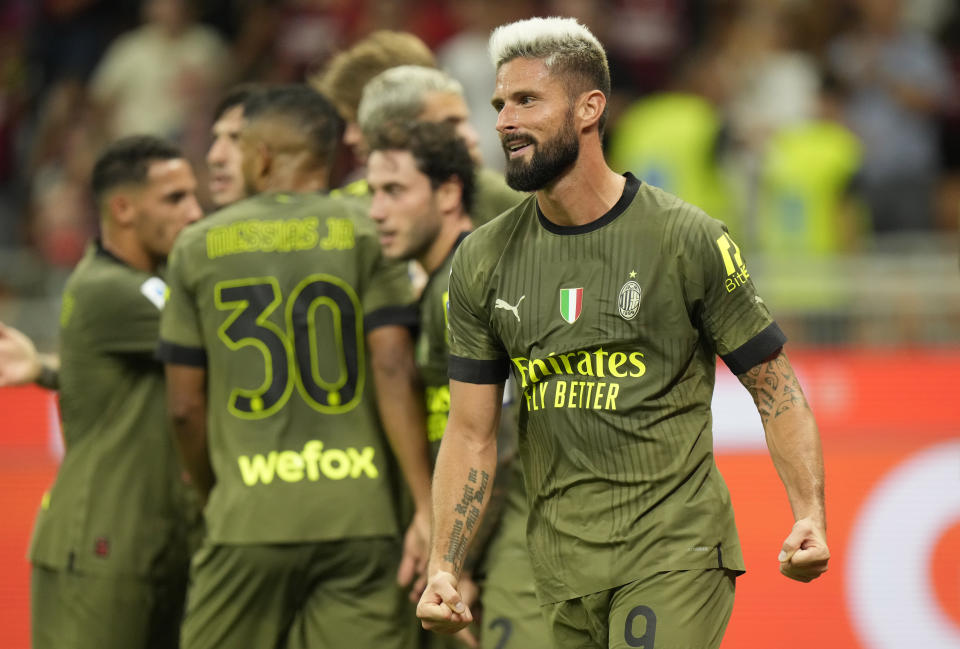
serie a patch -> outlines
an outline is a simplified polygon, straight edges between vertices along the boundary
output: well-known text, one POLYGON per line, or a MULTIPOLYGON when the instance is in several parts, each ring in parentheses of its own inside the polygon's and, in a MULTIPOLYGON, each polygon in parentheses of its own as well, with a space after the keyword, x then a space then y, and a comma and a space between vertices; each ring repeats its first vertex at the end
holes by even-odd
POLYGON ((110 550, 110 543, 108 537, 97 537, 94 542, 94 555, 101 558, 105 558, 109 556, 110 550))

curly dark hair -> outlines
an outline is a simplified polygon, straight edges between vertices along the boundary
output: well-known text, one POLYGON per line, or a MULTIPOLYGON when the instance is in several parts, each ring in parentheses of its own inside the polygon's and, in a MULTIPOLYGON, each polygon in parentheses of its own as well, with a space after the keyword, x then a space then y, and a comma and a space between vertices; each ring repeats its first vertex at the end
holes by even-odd
POLYGON ((435 188, 452 178, 457 178, 461 184, 461 201, 467 214, 472 210, 475 193, 475 182, 476 167, 465 142, 456 132, 453 126, 445 122, 387 122, 369 134, 368 144, 371 153, 375 151, 398 150, 410 152, 419 170, 430 179, 431 186, 435 188))

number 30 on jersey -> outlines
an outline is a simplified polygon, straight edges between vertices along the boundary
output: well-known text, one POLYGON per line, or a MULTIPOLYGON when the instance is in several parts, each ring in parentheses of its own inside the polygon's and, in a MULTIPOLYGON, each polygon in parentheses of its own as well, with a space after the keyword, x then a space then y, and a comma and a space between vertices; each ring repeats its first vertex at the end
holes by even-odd
POLYGON ((329 414, 341 414, 353 409, 361 398, 365 372, 362 309, 355 291, 340 278, 322 273, 305 277, 284 300, 278 281, 273 277, 247 278, 220 282, 214 287, 216 309, 232 312, 218 329, 218 336, 231 351, 252 347, 262 354, 264 365, 264 381, 256 388, 234 388, 229 396, 228 411, 241 419, 262 419, 275 413, 288 401, 295 385, 304 401, 317 411, 329 414), (284 327, 279 327, 270 315, 282 307, 284 327), (322 369, 333 367, 337 368, 335 377, 322 376, 322 369))

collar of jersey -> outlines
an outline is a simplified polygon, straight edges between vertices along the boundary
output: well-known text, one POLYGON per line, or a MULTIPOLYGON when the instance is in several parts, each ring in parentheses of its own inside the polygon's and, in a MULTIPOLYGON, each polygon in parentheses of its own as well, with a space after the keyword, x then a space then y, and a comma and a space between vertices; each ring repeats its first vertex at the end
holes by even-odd
POLYGON ((542 227, 552 233, 562 235, 572 235, 589 233, 605 226, 612 222, 625 211, 632 202, 638 192, 641 182, 631 173, 627 171, 624 175, 626 181, 622 195, 615 205, 606 213, 592 222, 575 226, 562 226, 554 223, 545 217, 537 202, 536 207, 537 216, 542 227))
POLYGON ((453 256, 457 249, 471 231, 467 230, 460 233, 453 246, 447 256, 438 268, 428 276, 427 282, 422 293, 423 296, 427 293, 427 289, 444 266, 449 259, 453 256))
POLYGON ((102 256, 122 265, 130 265, 105 248, 101 240, 98 236, 95 240, 96 252, 97 256, 102 256))

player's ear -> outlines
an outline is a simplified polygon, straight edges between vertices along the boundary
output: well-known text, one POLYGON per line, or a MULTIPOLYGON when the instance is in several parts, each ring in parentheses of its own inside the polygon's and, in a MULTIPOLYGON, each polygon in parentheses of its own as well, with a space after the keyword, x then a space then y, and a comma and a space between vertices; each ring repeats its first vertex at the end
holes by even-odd
POLYGON ((595 89, 583 93, 578 97, 575 107, 575 114, 579 122, 580 131, 596 128, 606 108, 606 104, 607 100, 605 96, 600 90, 595 89))
POLYGON ((274 154, 270 146, 265 142, 262 141, 257 143, 254 150, 253 175, 259 185, 265 179, 269 177, 273 169, 274 161, 274 154))
POLYGON ((106 198, 106 206, 110 219, 116 224, 122 226, 128 226, 134 223, 136 216, 136 206, 129 192, 120 190, 114 192, 106 198))
POLYGON ((462 182, 457 176, 452 176, 439 185, 435 192, 438 208, 444 213, 453 211, 457 211, 462 201, 462 182))

